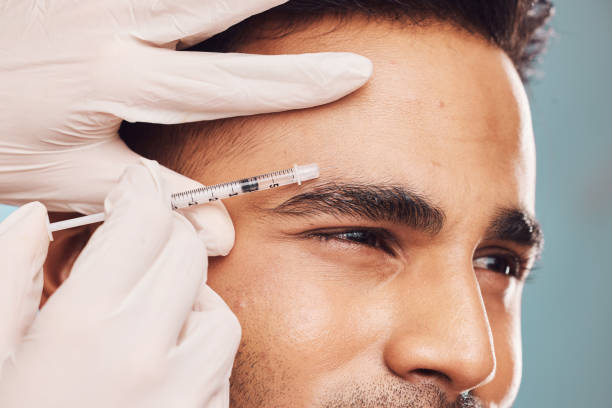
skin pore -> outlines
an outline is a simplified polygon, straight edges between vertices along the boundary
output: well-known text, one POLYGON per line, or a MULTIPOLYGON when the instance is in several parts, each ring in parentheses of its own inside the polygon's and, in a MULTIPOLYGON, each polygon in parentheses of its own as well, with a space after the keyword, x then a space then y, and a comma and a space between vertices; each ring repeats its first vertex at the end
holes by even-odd
POLYGON ((269 407, 509 407, 516 396, 521 378, 520 306, 524 280, 538 250, 539 230, 534 222, 535 158, 529 105, 521 82, 508 56, 479 37, 444 23, 432 23, 421 27, 357 18, 338 23, 332 19, 322 20, 281 38, 252 40, 234 51, 265 54, 297 53, 323 51, 352 51, 371 58, 375 72, 366 86, 338 102, 312 109, 225 120, 209 125, 208 136, 186 137, 173 154, 150 157, 208 185, 307 163, 319 163, 322 177, 304 184, 224 200, 236 228, 236 245, 227 257, 210 258, 208 283, 226 302, 241 322, 243 335, 231 377, 231 408, 269 407))

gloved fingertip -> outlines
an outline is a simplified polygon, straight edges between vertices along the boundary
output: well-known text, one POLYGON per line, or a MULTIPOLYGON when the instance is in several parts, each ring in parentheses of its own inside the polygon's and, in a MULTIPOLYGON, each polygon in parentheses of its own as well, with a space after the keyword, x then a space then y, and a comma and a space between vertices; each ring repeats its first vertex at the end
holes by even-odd
POLYGON ((140 161, 143 167, 147 169, 150 177, 150 181, 152 181, 156 191, 162 193, 164 192, 164 185, 162 181, 161 174, 161 167, 158 162, 154 160, 150 160, 140 156, 140 161))
POLYGON ((215 324, 212 320, 216 320, 219 324, 216 329, 216 334, 226 342, 226 347, 232 350, 230 354, 234 355, 237 350, 242 333, 242 327, 238 318, 223 298, 208 285, 201 286, 194 307, 194 311, 205 312, 209 312, 206 321, 208 325, 215 324))
POLYGON ((207 284, 203 284, 200 288, 196 299, 193 306, 193 310, 196 311, 201 312, 219 309, 226 309, 229 313, 231 310, 223 298, 209 286, 207 284))
POLYGON ((316 54, 318 57, 319 67, 326 73, 331 75, 335 80, 334 85, 339 87, 356 88, 364 84, 372 75, 373 67, 371 60, 358 54, 347 52, 332 52, 330 53, 324 53, 316 54))
MULTIPOLYGON (((234 242, 234 228, 230 217, 225 207, 219 202, 216 202, 207 204, 178 209, 177 211, 184 216, 194 227, 200 239, 206 248, 208 256, 212 256, 227 255, 233 246, 234 242)), ((201 188, 202 184, 163 166, 160 166, 162 178, 172 193, 182 192, 187 190, 201 188)))
POLYGON ((350 72, 354 73, 355 78, 364 82, 372 76, 373 70, 373 65, 372 61, 368 58, 364 56, 358 54, 352 53, 346 53, 347 64, 350 68, 350 72))
POLYGON ((141 163, 126 166, 118 185, 114 187, 104 200, 104 209, 107 216, 111 214, 113 210, 122 200, 125 196, 140 195, 144 195, 143 199, 151 194, 163 197, 163 199, 169 201, 169 199, 164 192, 162 180, 160 174, 160 166, 156 161, 140 158, 141 163))
POLYGON ((212 290, 207 284, 203 284, 200 288, 199 292, 193 307, 194 311, 204 311, 213 308, 217 306, 222 306, 222 303, 219 302, 222 300, 217 293, 212 290))
POLYGON ((224 256, 229 253, 234 244, 235 234, 234 227, 230 217, 225 207, 220 203, 211 203, 177 210, 189 220, 194 227, 200 239, 207 249, 207 256, 224 256))
POLYGON ((11 230, 17 229, 29 231, 35 228, 40 228, 41 232, 43 227, 48 231, 49 220, 46 207, 41 202, 36 201, 25 204, 14 211, 0 224, 0 235, 3 235, 11 230))
MULTIPOLYGON (((40 292, 37 288, 42 287, 42 278, 41 271, 48 252, 49 242, 49 221, 46 207, 41 202, 30 202, 11 213, 0 226, 0 248, 4 251, 8 251, 9 256, 5 256, 0 262, 5 267, 16 268, 13 272, 34 282, 33 287, 30 283, 27 287, 32 287, 32 295, 37 306, 40 299, 40 292)), ((7 285, 11 286, 9 282, 2 282, 7 285)))

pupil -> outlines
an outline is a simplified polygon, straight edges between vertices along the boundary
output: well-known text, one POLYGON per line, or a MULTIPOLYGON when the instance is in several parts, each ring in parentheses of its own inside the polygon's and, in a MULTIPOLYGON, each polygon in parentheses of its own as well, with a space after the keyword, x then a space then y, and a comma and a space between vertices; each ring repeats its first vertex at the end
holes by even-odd
POLYGON ((369 233, 354 231, 356 232, 353 232, 345 233, 345 237, 356 242, 363 243, 372 246, 377 246, 376 238, 371 234, 367 234, 369 233))
POLYGON ((489 270, 506 275, 517 275, 519 270, 518 264, 514 263, 510 260, 505 257, 501 256, 484 256, 478 258, 475 260, 477 267, 489 270))
POLYGON ((506 260, 500 257, 490 257, 491 263, 491 268, 492 270, 496 270, 506 275, 510 275, 511 273, 510 266, 506 260))

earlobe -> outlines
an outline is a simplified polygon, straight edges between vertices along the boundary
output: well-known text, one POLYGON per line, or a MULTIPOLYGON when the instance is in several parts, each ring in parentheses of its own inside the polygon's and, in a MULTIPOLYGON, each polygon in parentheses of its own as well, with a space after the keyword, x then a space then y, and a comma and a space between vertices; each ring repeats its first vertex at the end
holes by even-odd
MULTIPOLYGON (((54 241, 50 243, 47 258, 44 264, 44 284, 40 307, 44 305, 48 299, 68 277, 75 261, 87 243, 90 237, 100 224, 91 225, 59 231, 53 233, 54 241)), ((50 222, 54 222, 76 217, 82 215, 77 213, 49 213, 50 222)))

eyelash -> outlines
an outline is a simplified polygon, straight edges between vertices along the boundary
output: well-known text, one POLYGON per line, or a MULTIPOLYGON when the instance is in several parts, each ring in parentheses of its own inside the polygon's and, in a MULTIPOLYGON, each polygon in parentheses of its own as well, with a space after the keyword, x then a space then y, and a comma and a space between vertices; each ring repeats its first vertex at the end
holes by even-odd
MULTIPOLYGON (((364 245, 371 248, 381 250, 392 256, 397 256, 396 252, 392 249, 396 240, 389 231, 378 229, 350 229, 348 230, 320 231, 311 232, 308 236, 327 242, 331 240, 336 240, 348 242, 357 245, 364 245), (361 234, 367 238, 374 238, 365 240, 350 239, 350 235, 361 234)), ((482 268, 500 273, 506 276, 511 276, 521 281, 528 271, 529 258, 527 258, 515 253, 511 253, 506 249, 496 248, 507 253, 502 254, 486 254, 474 259, 475 260, 486 258, 494 259, 498 262, 500 260, 505 260, 505 265, 504 272, 496 271, 494 269, 482 268)), ((491 249, 497 249, 493 246, 491 249)))
POLYGON ((361 229, 335 230, 331 231, 318 231, 308 234, 308 236, 327 242, 331 240, 335 240, 349 242, 356 245, 364 245, 371 248, 381 250, 392 256, 397 256, 396 252, 391 248, 396 240, 393 237, 388 231, 377 229, 371 229, 363 228, 361 229), (362 234, 368 238, 373 238, 377 241, 372 244, 372 240, 366 240, 370 242, 365 242, 348 238, 346 237, 355 234, 362 234), (344 238, 340 238, 340 236, 345 236, 344 238))

